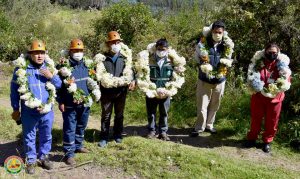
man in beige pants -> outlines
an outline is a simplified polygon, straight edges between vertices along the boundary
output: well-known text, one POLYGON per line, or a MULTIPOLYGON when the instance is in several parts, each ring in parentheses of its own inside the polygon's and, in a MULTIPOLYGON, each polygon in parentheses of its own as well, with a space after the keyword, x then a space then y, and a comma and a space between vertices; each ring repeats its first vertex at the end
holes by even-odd
POLYGON ((228 36, 226 31, 224 31, 226 25, 221 21, 216 21, 209 27, 204 27, 203 32, 204 37, 201 39, 196 48, 195 58, 199 64, 199 73, 197 85, 197 120, 195 125, 195 129, 192 131, 191 136, 194 137, 198 136, 202 132, 207 131, 213 134, 217 132, 213 125, 215 120, 216 113, 220 106, 221 99, 224 93, 226 78, 227 68, 231 66, 232 62, 231 58, 233 50, 234 45, 232 41, 228 36))

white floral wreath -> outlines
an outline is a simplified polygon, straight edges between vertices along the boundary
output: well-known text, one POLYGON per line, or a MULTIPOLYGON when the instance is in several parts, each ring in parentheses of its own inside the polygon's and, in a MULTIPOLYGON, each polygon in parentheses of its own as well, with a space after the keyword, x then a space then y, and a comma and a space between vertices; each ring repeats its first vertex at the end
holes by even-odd
POLYGON ((265 52, 266 51, 262 50, 261 51, 257 51, 251 60, 253 62, 249 65, 248 72, 247 83, 248 83, 250 91, 253 95, 253 93, 262 92, 260 93, 266 97, 273 98, 275 98, 278 94, 278 93, 286 91, 290 88, 291 84, 289 81, 289 78, 291 74, 291 71, 289 67, 290 60, 288 56, 279 52, 276 65, 279 72, 279 77, 276 81, 273 79, 269 79, 269 83, 268 87, 264 87, 265 83, 261 79, 260 69, 264 68, 264 64, 263 60, 265 59, 265 52))
POLYGON ((201 57, 205 57, 202 59, 203 63, 200 66, 201 71, 207 75, 207 77, 212 78, 216 77, 217 78, 222 78, 226 76, 227 70, 227 68, 232 66, 232 61, 231 57, 233 52, 234 45, 233 41, 229 38, 227 31, 224 31, 223 39, 224 43, 224 48, 225 46, 224 52, 221 56, 220 62, 222 65, 218 68, 220 69, 214 69, 212 65, 209 62, 209 56, 208 58, 209 52, 209 48, 206 39, 208 35, 212 33, 212 25, 208 26, 210 27, 204 27, 203 29, 203 33, 204 37, 201 40, 197 47, 198 49, 197 50, 200 56, 201 57))
MULTIPOLYGON (((15 66, 19 68, 16 72, 17 78, 16 82, 19 86, 18 91, 20 94, 20 99, 24 101, 26 106, 33 109, 35 108, 39 109, 40 114, 45 114, 51 111, 52 107, 52 106, 55 102, 56 94, 56 89, 54 85, 51 82, 47 81, 46 84, 46 88, 49 93, 49 97, 47 103, 43 104, 41 100, 34 97, 34 95, 29 89, 28 79, 26 71, 27 67, 28 66, 30 62, 29 61, 25 59, 23 54, 21 54, 19 58, 14 61, 15 66)), ((51 60, 47 54, 45 58, 45 63, 50 72, 54 75, 58 74, 57 73, 54 62, 52 59, 51 60)))
POLYGON ((133 79, 132 60, 132 52, 129 48, 128 46, 121 42, 121 47, 120 54, 124 56, 127 59, 124 59, 125 63, 125 67, 123 71, 123 75, 120 77, 114 77, 111 73, 107 72, 103 62, 107 59, 106 58, 103 54, 100 53, 95 56, 94 59, 97 64, 96 69, 96 75, 97 79, 101 84, 103 87, 107 88, 111 88, 125 86, 129 85, 133 79))
POLYGON ((88 68, 89 72, 89 76, 87 80, 87 85, 89 90, 91 90, 91 94, 87 96, 85 96, 85 94, 82 90, 78 89, 76 84, 73 78, 71 78, 73 68, 71 66, 70 68, 69 59, 60 64, 63 66, 59 69, 60 74, 64 77, 65 77, 64 81, 63 81, 66 86, 69 93, 73 95, 73 99, 76 101, 82 102, 84 103, 84 107, 88 107, 92 106, 93 102, 93 98, 97 103, 100 100, 101 96, 100 88, 96 80, 96 75, 95 68, 96 64, 93 60, 89 59, 83 58, 83 61, 86 67, 88 68))
POLYGON ((137 73, 136 75, 137 79, 137 84, 140 89, 145 93, 147 97, 152 98, 156 97, 159 98, 164 98, 173 96, 177 94, 178 88, 182 88, 181 87, 185 81, 184 76, 185 67, 186 62, 184 57, 180 57, 176 52, 174 49, 170 48, 168 50, 168 56, 171 60, 174 66, 174 72, 173 70, 171 81, 167 82, 163 88, 157 88, 156 84, 150 81, 149 56, 155 53, 156 51, 155 43, 152 43, 147 46, 147 50, 144 50, 139 53, 134 65, 137 73), (164 94, 163 96, 160 94, 164 94))

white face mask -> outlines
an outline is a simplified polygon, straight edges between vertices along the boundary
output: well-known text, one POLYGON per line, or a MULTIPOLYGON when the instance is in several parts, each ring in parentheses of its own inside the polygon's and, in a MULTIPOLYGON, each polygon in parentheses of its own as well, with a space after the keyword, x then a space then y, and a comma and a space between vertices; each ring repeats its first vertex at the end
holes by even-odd
POLYGON ((111 47, 111 51, 114 53, 118 53, 121 49, 121 44, 112 44, 111 47))
POLYGON ((82 53, 84 52, 76 52, 78 53, 73 53, 72 58, 77 61, 80 61, 82 59, 84 54, 82 53))
POLYGON ((161 58, 162 58, 168 55, 168 51, 166 50, 162 51, 158 51, 157 49, 156 54, 157 56, 161 58))
POLYGON ((223 37, 223 32, 222 34, 216 33, 212 33, 212 37, 215 42, 220 42, 221 41, 223 37))

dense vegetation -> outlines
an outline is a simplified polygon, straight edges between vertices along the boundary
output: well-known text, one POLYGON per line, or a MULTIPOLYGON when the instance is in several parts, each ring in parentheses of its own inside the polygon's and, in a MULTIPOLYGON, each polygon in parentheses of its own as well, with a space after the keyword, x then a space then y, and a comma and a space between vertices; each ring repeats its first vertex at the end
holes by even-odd
MULTIPOLYGON (((288 93, 280 123, 279 134, 277 140, 283 143, 287 143, 292 139, 300 136, 299 108, 300 82, 298 73, 299 69, 300 48, 300 7, 297 1, 274 0, 256 0, 252 1, 242 0, 211 1, 207 0, 193 0, 187 1, 179 0, 153 1, 147 0, 113 3, 117 1, 87 1, 83 1, 15 0, 0 0, 0 60, 5 61, 14 60, 20 53, 25 52, 30 41, 36 38, 46 41, 51 58, 58 59, 60 50, 66 48, 71 38, 81 37, 87 45, 88 53, 91 57, 98 52, 107 32, 111 30, 118 30, 124 40, 133 50, 135 54, 146 47, 150 43, 161 37, 166 37, 170 43, 181 55, 185 56, 188 62, 185 85, 174 98, 170 113, 170 125, 179 127, 192 126, 196 117, 195 89, 197 77, 197 70, 193 59, 194 47, 201 34, 203 26, 208 25, 218 19, 223 19, 227 25, 227 29, 236 46, 234 56, 236 62, 229 74, 226 91, 218 117, 217 125, 222 125, 232 129, 238 136, 244 136, 249 126, 249 101, 250 97, 245 86, 245 73, 250 60, 255 51, 262 49, 267 42, 274 41, 279 44, 283 52, 289 55, 292 61, 291 66, 294 72, 292 89, 288 93), (102 7, 93 6, 93 3, 99 3, 102 7), (103 10, 92 10, 89 6, 103 10)), ((130 122, 145 121, 145 108, 144 99, 140 93, 132 93, 129 99, 137 102, 126 108, 126 116, 130 122)), ((95 107, 93 112, 99 112, 99 108, 95 107)))

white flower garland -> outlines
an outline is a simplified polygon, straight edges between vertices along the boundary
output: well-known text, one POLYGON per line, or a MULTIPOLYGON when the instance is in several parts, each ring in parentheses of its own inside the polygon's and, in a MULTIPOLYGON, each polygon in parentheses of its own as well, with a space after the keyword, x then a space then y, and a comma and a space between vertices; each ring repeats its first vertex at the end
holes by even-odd
POLYGON ((123 71, 123 76, 119 77, 114 77, 111 73, 107 72, 103 62, 107 59, 106 58, 103 54, 100 53, 95 56, 94 59, 97 62, 96 75, 98 81, 101 82, 101 85, 106 88, 113 88, 117 87, 126 86, 130 84, 133 79, 132 60, 132 52, 129 48, 128 46, 121 42, 121 49, 120 54, 124 56, 127 59, 124 59, 125 65, 125 67, 123 71))
POLYGON ((252 62, 249 66, 248 71, 248 75, 247 80, 250 90, 250 91, 253 95, 253 93, 262 92, 260 93, 266 97, 273 98, 275 98, 278 94, 278 93, 286 91, 290 88, 291 84, 289 81, 289 78, 291 74, 291 70, 288 66, 290 62, 290 60, 288 56, 279 52, 276 64, 277 68, 279 72, 279 77, 276 81, 271 79, 270 83, 269 83, 268 87, 264 87, 265 84, 264 81, 261 81, 260 68, 261 70, 264 66, 263 60, 265 59, 265 51, 263 50, 261 51, 257 51, 251 60, 252 62))
POLYGON ((221 57, 220 62, 222 64, 219 68, 219 69, 214 70, 213 66, 209 63, 209 59, 208 54, 209 56, 209 51, 206 39, 208 35, 212 33, 212 25, 208 26, 210 27, 204 27, 203 29, 203 33, 204 37, 203 37, 198 45, 199 51, 199 56, 204 57, 203 62, 200 66, 201 71, 207 75, 207 77, 212 78, 216 77, 217 78, 221 78, 225 77, 227 72, 227 68, 231 67, 232 65, 232 61, 231 57, 233 52, 234 45, 233 41, 229 37, 227 31, 224 31, 223 40, 225 49, 224 52, 221 57))
MULTIPOLYGON (((56 94, 56 89, 54 85, 50 82, 46 82, 46 88, 49 93, 49 97, 47 103, 43 105, 42 101, 34 97, 34 95, 29 89, 28 79, 26 71, 29 61, 25 59, 23 54, 21 54, 19 58, 14 61, 15 66, 20 68, 16 71, 16 75, 18 76, 16 81, 19 86, 18 91, 20 94, 20 99, 24 101, 26 106, 33 109, 38 107, 40 114, 45 114, 51 111, 52 107, 52 106, 55 102, 56 94)), ((54 60, 50 59, 48 55, 46 55, 45 62, 47 67, 52 74, 55 75, 57 74, 57 71, 55 67, 54 60)))
POLYGON ((83 61, 86 67, 88 68, 89 72, 89 76, 87 80, 87 85, 89 90, 91 90, 91 94, 87 96, 85 96, 85 94, 82 90, 78 89, 76 84, 73 78, 71 78, 73 68, 71 66, 70 68, 69 60, 68 60, 63 63, 61 63, 62 67, 59 70, 60 74, 64 77, 65 77, 64 81, 63 81, 67 88, 67 91, 71 94, 72 94, 75 101, 83 102, 84 103, 84 107, 88 107, 92 106, 93 102, 93 98, 97 103, 100 100, 101 96, 100 88, 96 80, 96 73, 94 69, 96 65, 94 61, 89 59, 83 58, 83 61))
POLYGON ((178 88, 182 88, 181 87, 185 81, 184 76, 185 67, 186 62, 184 57, 180 57, 176 52, 174 49, 170 48, 168 50, 168 56, 171 60, 171 61, 174 65, 174 70, 172 74, 172 80, 166 83, 164 88, 157 88, 156 84, 150 81, 149 56, 155 53, 156 51, 155 43, 152 43, 148 45, 147 50, 141 51, 138 55, 135 65, 137 80, 138 87, 145 93, 147 97, 152 98, 156 97, 159 98, 164 98, 173 96, 177 94, 178 88), (164 94, 163 96, 160 94, 164 94))

